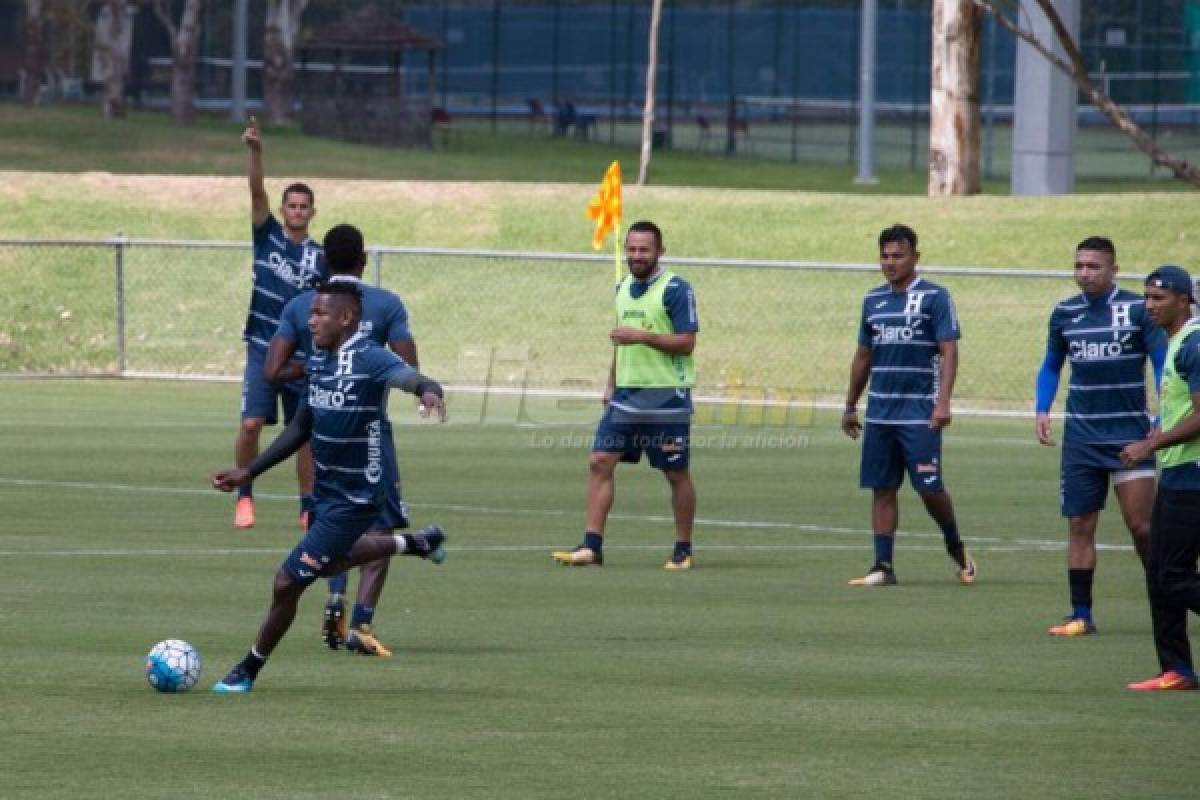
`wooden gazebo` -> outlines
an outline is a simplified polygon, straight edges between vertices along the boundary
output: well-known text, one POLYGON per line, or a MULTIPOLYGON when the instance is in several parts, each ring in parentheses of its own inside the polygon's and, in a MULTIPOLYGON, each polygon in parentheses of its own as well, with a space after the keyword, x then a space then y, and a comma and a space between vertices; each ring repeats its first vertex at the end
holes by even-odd
POLYGON ((382 13, 378 6, 372 3, 313 34, 305 40, 299 51, 302 78, 299 96, 302 106, 300 116, 305 133, 367 143, 430 146, 432 108, 435 91, 435 60, 444 43, 382 13), (403 57, 409 50, 427 53, 424 94, 414 89, 403 57))

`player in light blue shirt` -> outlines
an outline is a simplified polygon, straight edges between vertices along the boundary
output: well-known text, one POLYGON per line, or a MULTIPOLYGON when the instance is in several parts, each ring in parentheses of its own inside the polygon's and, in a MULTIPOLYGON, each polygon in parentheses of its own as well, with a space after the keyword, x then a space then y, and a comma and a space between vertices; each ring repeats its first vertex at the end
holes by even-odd
MULTIPOLYGON (((325 235, 323 244, 332 281, 345 280, 355 283, 362 295, 360 333, 377 344, 388 347, 412 367, 418 368, 417 349, 408 325, 408 313, 400 298, 388 290, 363 284, 360 280, 367 259, 362 233, 352 225, 342 224, 333 227, 325 235)), ((347 627, 344 599, 348 577, 345 573, 329 578, 330 594, 323 612, 322 639, 333 650, 345 643, 348 649, 366 655, 391 655, 376 637, 372 625, 390 562, 384 559, 362 566, 357 598, 347 627)), ((271 341, 264 370, 268 380, 277 383, 302 379, 303 367, 297 359, 304 359, 314 351, 308 321, 315 291, 309 290, 294 298, 284 307, 279 327, 271 341)), ((388 417, 383 414, 383 451, 387 496, 376 527, 389 530, 408 527, 407 509, 402 498, 392 430, 388 417)))
POLYGON ((1061 466, 1060 491, 1061 514, 1068 519, 1067 566, 1071 613, 1047 630, 1052 636, 1075 637, 1095 633, 1092 590, 1097 560, 1095 536, 1100 511, 1104 508, 1110 480, 1139 558, 1145 560, 1155 488, 1155 464, 1153 456, 1130 469, 1121 463, 1120 452, 1129 443, 1142 440, 1153 428, 1147 405, 1146 362, 1152 363, 1156 388, 1161 378, 1166 349, 1166 333, 1148 317, 1143 296, 1116 286, 1118 266, 1112 241, 1095 235, 1080 242, 1074 256, 1074 278, 1082 292, 1057 303, 1050 316, 1045 359, 1037 376, 1035 402, 1037 439, 1044 445, 1053 446, 1050 413, 1064 362, 1071 365, 1066 407, 1061 466))
POLYGON ((309 325, 316 351, 307 360, 307 395, 295 418, 266 451, 247 466, 222 470, 212 475, 212 485, 220 491, 231 491, 285 459, 311 439, 315 478, 313 523, 275 575, 272 602, 252 649, 212 690, 221 693, 248 693, 264 663, 294 621, 300 596, 316 578, 337 574, 349 568, 400 553, 439 561, 443 558, 445 534, 435 525, 414 534, 398 534, 374 528, 387 495, 383 457, 383 423, 390 388, 400 388, 419 397, 425 407, 445 419, 442 387, 360 333, 361 295, 356 285, 346 282, 322 284, 310 310, 309 325))
POLYGON ((893 225, 879 235, 880 265, 887 283, 867 293, 862 306, 857 349, 852 361, 850 382, 841 427, 853 439, 864 433, 859 486, 873 490, 872 521, 875 562, 864 577, 851 580, 850 585, 885 586, 897 584, 893 563, 894 538, 898 522, 898 491, 907 470, 910 482, 941 531, 960 584, 973 585, 977 570, 959 535, 952 500, 942 481, 941 435, 952 419, 950 400, 957 369, 960 333, 954 305, 946 289, 924 279, 915 271, 919 258, 916 232, 904 225, 893 225), (869 380, 865 431, 858 418, 857 403, 869 380))
MULTIPOLYGON (((253 244, 253 289, 243 336, 248 350, 242 388, 241 421, 235 444, 235 462, 241 466, 248 465, 257 454, 262 427, 277 422, 278 404, 282 404, 285 424, 292 418, 298 405, 302 386, 278 386, 268 381, 262 372, 269 342, 278 325, 281 312, 286 302, 324 277, 325 267, 321 248, 308 236, 309 225, 316 212, 313 191, 303 183, 293 183, 283 191, 281 209, 282 225, 270 211, 265 185, 261 148, 261 135, 256 121, 252 116, 250 124, 242 136, 249 153, 248 178, 252 202, 253 244)), ((235 528, 251 528, 256 523, 251 483, 239 488, 234 519, 235 528)), ((301 496, 311 493, 312 477, 311 459, 306 448, 298 453, 296 463, 301 496)))

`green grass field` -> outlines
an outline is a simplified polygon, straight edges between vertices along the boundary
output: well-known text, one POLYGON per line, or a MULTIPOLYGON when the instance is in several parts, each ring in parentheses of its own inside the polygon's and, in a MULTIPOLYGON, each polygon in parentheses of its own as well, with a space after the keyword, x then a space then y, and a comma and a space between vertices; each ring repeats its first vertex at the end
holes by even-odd
POLYGON ((1154 663, 1143 584, 1115 510, 1102 519, 1096 612, 1102 635, 1079 641, 1054 641, 1043 632, 1066 608, 1061 521, 1056 514, 1056 453, 1034 445, 1026 423, 958 419, 946 440, 947 478, 982 575, 973 589, 954 583, 936 531, 906 489, 897 559, 899 588, 854 590, 844 582, 868 566, 867 498, 855 488, 858 452, 823 413, 811 425, 786 428, 697 428, 708 446, 693 457, 700 502, 696 570, 678 575, 661 571, 671 538, 664 483, 645 466, 621 468, 606 567, 587 571, 551 567, 549 549, 576 542, 582 522, 585 449, 595 411, 543 410, 541 427, 519 427, 512 408, 497 404, 482 421, 478 398, 451 397, 452 422, 444 427, 418 423, 405 402, 394 403, 406 490, 418 525, 439 520, 451 533, 450 558, 440 567, 406 558, 395 565, 377 620, 396 657, 375 661, 324 651, 316 638, 321 593, 306 596, 298 624, 247 697, 214 697, 205 690, 249 645, 267 600, 270 575, 297 535, 290 469, 283 465, 259 483, 260 525, 250 533, 230 529, 231 501, 206 488, 206 475, 229 459, 238 403, 235 386, 96 381, 6 381, 0 420, 0 555, 1 661, 0 769, 6 798, 157 797, 667 798, 671 797, 1154 798, 1191 796, 1196 695, 1133 696, 1122 684, 1152 673, 1154 663), (143 682, 140 660, 153 643, 168 636, 192 640, 205 660, 202 690, 183 696, 158 696, 143 682))

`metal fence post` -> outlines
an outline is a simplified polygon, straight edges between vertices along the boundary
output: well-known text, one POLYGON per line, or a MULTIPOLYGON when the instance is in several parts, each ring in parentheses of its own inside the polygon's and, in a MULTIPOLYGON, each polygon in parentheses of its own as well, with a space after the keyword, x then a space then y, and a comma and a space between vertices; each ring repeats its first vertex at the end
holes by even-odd
POLYGON ((127 241, 122 232, 118 231, 113 240, 115 263, 115 315, 118 374, 123 376, 126 372, 127 367, 125 304, 124 271, 124 253, 127 241))
POLYGON ((373 250, 373 261, 374 283, 376 287, 382 287, 382 266, 384 254, 379 250, 373 250))

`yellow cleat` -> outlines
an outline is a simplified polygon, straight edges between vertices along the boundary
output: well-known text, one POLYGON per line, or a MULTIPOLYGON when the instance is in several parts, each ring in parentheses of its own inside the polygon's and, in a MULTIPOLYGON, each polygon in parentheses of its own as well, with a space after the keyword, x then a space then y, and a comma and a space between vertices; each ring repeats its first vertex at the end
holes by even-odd
POLYGON ((1050 635, 1061 637, 1075 637, 1096 634, 1098 629, 1090 619, 1066 617, 1062 623, 1050 627, 1046 632, 1050 635))
POLYGON ((977 574, 976 565, 970 554, 964 551, 964 559, 966 563, 966 567, 959 567, 956 561, 954 565, 956 575, 960 584, 965 586, 969 586, 975 583, 977 574))
POLYGON ((855 586, 866 586, 879 587, 896 585, 898 581, 890 565, 876 563, 864 577, 852 579, 848 581, 848 585, 855 586))
POLYGON ((1129 683, 1126 688, 1135 691, 1144 692, 1182 690, 1197 690, 1197 679, 1172 670, 1144 681, 1129 683))
POLYGON ((585 546, 580 546, 568 551, 554 551, 551 555, 555 561, 564 566, 603 566, 603 554, 585 546))
POLYGON ((347 650, 366 656, 391 657, 393 653, 374 636, 370 625, 366 624, 350 628, 345 644, 347 650))
POLYGON ((666 562, 664 566, 664 570, 673 571, 688 570, 693 568, 693 559, 690 554, 677 561, 674 556, 666 562))

